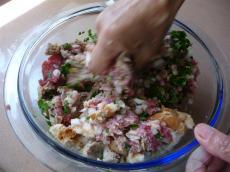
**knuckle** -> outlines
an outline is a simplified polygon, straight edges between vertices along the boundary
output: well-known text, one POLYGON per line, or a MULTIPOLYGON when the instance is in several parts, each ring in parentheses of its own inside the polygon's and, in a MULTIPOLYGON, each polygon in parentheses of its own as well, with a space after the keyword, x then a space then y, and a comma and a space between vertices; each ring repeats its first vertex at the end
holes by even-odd
POLYGON ((113 37, 117 34, 118 30, 117 29, 114 25, 103 25, 101 29, 103 29, 101 31, 102 35, 106 36, 107 37, 111 37, 109 38, 113 37))
POLYGON ((219 150, 225 155, 226 155, 230 156, 230 142, 229 138, 226 137, 225 139, 219 139, 219 150))
POLYGON ((117 25, 115 24, 110 20, 108 20, 108 16, 102 13, 102 14, 97 17, 96 22, 96 28, 99 33, 100 31, 100 35, 101 33, 102 35, 107 37, 112 36, 116 33, 117 33, 118 29, 117 25))

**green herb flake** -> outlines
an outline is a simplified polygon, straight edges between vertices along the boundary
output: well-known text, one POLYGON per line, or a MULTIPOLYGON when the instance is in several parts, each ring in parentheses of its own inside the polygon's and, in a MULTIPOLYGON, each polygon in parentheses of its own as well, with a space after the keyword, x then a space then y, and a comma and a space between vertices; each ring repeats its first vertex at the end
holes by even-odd
POLYGON ((52 125, 50 121, 46 121, 47 124, 50 128, 52 125))
POLYGON ((66 50, 70 50, 72 47, 70 43, 65 43, 64 45, 63 43, 63 48, 66 50))
POLYGON ((173 31, 170 33, 171 39, 171 48, 175 51, 175 55, 177 53, 182 53, 187 52, 188 47, 192 46, 191 45, 191 43, 187 37, 186 33, 183 31, 173 31))
POLYGON ((105 131, 108 135, 109 132, 109 129, 107 128, 106 127, 105 131))
POLYGON ((83 32, 78 32, 78 34, 79 36, 85 33, 85 31, 81 31, 83 32))
POLYGON ((75 89, 75 90, 80 91, 84 90, 83 84, 79 82, 77 82, 73 84, 67 83, 64 85, 68 88, 75 89))
POLYGON ((84 85, 84 91, 89 92, 92 90, 93 84, 92 82, 85 82, 84 85))
POLYGON ((155 136, 156 139, 160 141, 163 141, 164 137, 158 132, 155 136))
POLYGON ((64 102, 64 105, 63 110, 64 114, 69 114, 70 112, 70 108, 69 110, 68 103, 66 102, 64 102))
POLYGON ((173 85, 177 86, 181 86, 182 87, 186 85, 187 81, 187 80, 186 76, 180 76, 172 75, 170 79, 170 81, 173 85))
MULTIPOLYGON (((94 33, 90 28, 87 32, 87 36, 83 39, 83 42, 88 43, 92 42, 90 43, 96 43, 97 41, 97 37, 96 33, 94 33)), ((85 33, 86 32, 79 32, 78 34, 79 36, 85 33)))
POLYGON ((184 66, 184 67, 180 69, 179 74, 180 75, 186 77, 188 75, 192 74, 192 67, 187 65, 188 66, 184 66))
POLYGON ((137 124, 131 124, 129 127, 134 130, 138 128, 140 126, 137 124))
POLYGON ((62 65, 60 69, 61 74, 64 74, 62 75, 66 76, 68 76, 66 75, 70 73, 71 65, 72 64, 66 63, 62 65))
POLYGON ((93 34, 91 29, 89 29, 87 33, 88 33, 88 37, 92 39, 93 39, 94 34, 93 34))
POLYGON ((125 143, 125 148, 126 152, 130 152, 129 151, 131 147, 128 143, 125 143))
POLYGON ((38 105, 42 113, 44 113, 48 111, 49 107, 48 103, 43 99, 39 99, 38 101, 38 105))
POLYGON ((50 117, 47 115, 45 115, 45 119, 48 120, 50 120, 50 117))
POLYGON ((108 81, 112 81, 113 79, 114 78, 110 75, 107 77, 108 81))
POLYGON ((88 117, 87 115, 86 120, 89 121, 91 117, 89 115, 88 117))
POLYGON ((151 85, 150 90, 149 88, 148 95, 146 95, 150 98, 155 98, 159 99, 163 104, 166 100, 165 96, 166 92, 165 88, 157 85, 156 84, 152 84, 154 85, 151 85))
POLYGON ((49 79, 52 78, 52 72, 50 70, 48 73, 48 77, 49 79))
POLYGON ((49 100, 53 98, 57 93, 57 90, 51 89, 49 90, 45 90, 42 96, 42 99, 49 100))
POLYGON ((97 90, 93 92, 91 97, 94 97, 100 93, 100 92, 101 91, 97 90))
POLYGON ((146 113, 144 112, 139 115, 141 121, 147 120, 146 119, 150 116, 146 113))
POLYGON ((96 43, 97 41, 97 36, 95 32, 94 34, 90 28, 87 33, 88 33, 88 37, 91 42, 96 43))
POLYGON ((178 103, 179 99, 177 95, 175 90, 171 90, 169 93, 169 97, 170 97, 168 101, 168 104, 171 105, 176 105, 174 104, 178 103))
POLYGON ((98 159, 99 158, 101 160, 103 160, 103 156, 104 150, 102 149, 99 153, 98 159))
POLYGON ((87 37, 83 40, 85 43, 89 41, 89 37, 87 37))

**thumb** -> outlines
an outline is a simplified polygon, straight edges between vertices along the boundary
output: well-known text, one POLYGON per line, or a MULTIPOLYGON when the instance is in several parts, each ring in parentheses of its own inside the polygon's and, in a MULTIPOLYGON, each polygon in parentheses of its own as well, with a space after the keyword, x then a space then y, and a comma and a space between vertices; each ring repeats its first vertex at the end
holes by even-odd
POLYGON ((207 165, 211 161, 212 157, 212 155, 211 155, 205 150, 203 149, 205 148, 200 147, 198 148, 192 153, 187 162, 186 167, 186 172, 206 172, 207 170, 206 164, 207 165))
POLYGON ((195 132, 195 136, 198 141, 203 147, 204 149, 212 155, 221 159, 229 163, 230 163, 230 136, 228 136, 209 126, 205 124, 199 124, 195 127, 194 134, 195 132))

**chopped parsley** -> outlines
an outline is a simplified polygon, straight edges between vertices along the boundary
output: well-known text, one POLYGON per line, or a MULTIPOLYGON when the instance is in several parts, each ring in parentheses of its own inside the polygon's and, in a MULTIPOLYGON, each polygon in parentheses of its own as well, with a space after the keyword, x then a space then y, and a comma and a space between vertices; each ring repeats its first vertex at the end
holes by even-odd
POLYGON ((89 29, 87 33, 88 33, 88 36, 90 40, 94 43, 96 43, 97 39, 96 33, 93 33, 91 29, 89 29))
POLYGON ((137 124, 131 124, 129 127, 134 130, 138 128, 140 126, 137 124))
POLYGON ((64 102, 63 110, 64 114, 66 114, 70 113, 70 108, 69 110, 68 103, 66 102, 64 102))
POLYGON ((47 125, 50 127, 52 126, 51 122, 48 120, 46 120, 47 125))
POLYGON ((67 63, 66 63, 62 65, 60 69, 61 74, 64 74, 62 75, 67 76, 67 74, 69 74, 71 68, 71 64, 67 63))
POLYGON ((125 143, 125 148, 126 152, 130 152, 129 151, 131 147, 128 143, 125 143))
MULTIPOLYGON (((84 37, 83 42, 88 43, 90 42, 95 43, 97 42, 97 37, 96 33, 94 33, 90 28, 87 32, 87 34, 85 38, 84 37)), ((85 32, 79 32, 78 34, 79 36, 85 34, 85 32)))
POLYGON ((72 47, 70 43, 65 43, 64 45, 63 43, 63 48, 66 50, 70 50, 72 47))
POLYGON ((147 120, 146 119, 150 116, 145 112, 141 113, 139 116, 141 121, 147 120))
POLYGON ((84 85, 82 83, 78 82, 77 82, 73 84, 72 83, 70 84, 71 83, 67 83, 64 85, 68 88, 74 89, 80 91, 84 90, 84 85))
POLYGON ((183 67, 182 67, 179 73, 181 75, 188 75, 192 74, 192 66, 187 65, 183 67))
POLYGON ((47 114, 45 117, 48 121, 50 118, 47 114))
POLYGON ((170 31, 171 41, 171 48, 173 49, 175 56, 178 53, 183 53, 187 52, 188 47, 192 46, 191 45, 191 43, 187 37, 186 33, 183 31, 172 31, 171 33, 170 31))
POLYGON ((158 132, 155 136, 156 139, 160 141, 163 141, 164 137, 158 132))
POLYGON ((165 96, 166 92, 165 88, 161 86, 156 85, 158 84, 153 84, 152 86, 151 84, 149 91, 147 92, 147 96, 150 98, 155 98, 159 99, 163 104, 166 100, 165 96))
POLYGON ((112 81, 113 79, 114 78, 110 75, 108 75, 107 79, 108 81, 112 81))
POLYGON ((91 91, 93 86, 93 82, 89 81, 85 81, 87 82, 84 82, 84 90, 82 91, 90 92, 91 91))
POLYGON ((103 149, 99 151, 99 157, 97 157, 101 160, 103 160, 103 153, 104 153, 103 149))
POLYGON ((48 111, 49 107, 48 103, 43 99, 39 99, 38 102, 39 109, 40 109, 42 113, 44 113, 48 111))
POLYGON ((81 35, 85 33, 85 31, 81 31, 83 32, 78 32, 78 35, 81 35))
POLYGON ((179 98, 175 90, 170 90, 169 93, 169 100, 167 101, 167 105, 170 106, 172 106, 179 102, 179 98))
POLYGON ((107 127, 105 130, 106 133, 109 133, 109 129, 107 127))
POLYGON ((87 42, 89 41, 89 37, 87 37, 82 41, 87 42))
POLYGON ((179 75, 172 75, 170 79, 170 81, 173 85, 178 86, 182 86, 182 87, 186 85, 187 81, 187 77, 182 75, 183 76, 179 75))
POLYGON ((86 118, 87 121, 91 119, 90 118, 92 117, 88 116, 86 118))
POLYGON ((188 78, 187 76, 191 74, 192 74, 192 67, 187 65, 182 67, 179 70, 178 75, 172 75, 170 78, 171 85, 172 84, 176 86, 179 86, 184 87, 187 83, 188 78))
POLYGON ((52 78, 52 74, 53 76, 52 71, 49 71, 47 76, 48 76, 49 79, 52 78))
POLYGON ((75 89, 81 92, 84 92, 82 91, 86 92, 90 92, 92 90, 93 86, 94 83, 90 81, 84 81, 80 82, 77 82, 73 84, 70 84, 68 83, 64 85, 68 88, 75 89))
POLYGON ((42 99, 50 100, 51 99, 56 95, 57 95, 57 90, 53 89, 49 89, 51 90, 45 90, 42 96, 42 99))
POLYGON ((99 90, 95 90, 92 94, 91 97, 94 97, 100 93, 100 91, 99 90))

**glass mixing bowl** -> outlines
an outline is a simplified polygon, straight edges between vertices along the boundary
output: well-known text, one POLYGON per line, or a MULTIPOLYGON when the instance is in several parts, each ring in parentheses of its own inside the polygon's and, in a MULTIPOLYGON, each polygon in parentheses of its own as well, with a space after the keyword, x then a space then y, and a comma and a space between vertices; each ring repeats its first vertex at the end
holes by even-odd
MULTIPOLYGON (((17 81, 17 93, 22 111, 26 120, 30 125, 29 129, 34 131, 39 139, 43 141, 46 146, 57 152, 60 157, 64 157, 73 164, 77 163, 86 164, 85 168, 95 166, 103 169, 120 170, 133 170, 148 169, 157 170, 171 166, 185 157, 198 146, 192 131, 188 131, 179 143, 170 151, 160 156, 150 160, 138 163, 131 164, 125 163, 108 163, 88 158, 74 152, 60 144, 49 134, 47 125, 37 105, 38 93, 38 80, 42 77, 41 66, 43 61, 47 59, 44 53, 47 47, 48 43, 62 43, 74 41, 79 31, 87 30, 91 28, 94 29, 95 20, 97 16, 105 7, 97 4, 80 10, 67 12, 61 17, 57 19, 40 33, 35 36, 26 47, 23 47, 22 60, 19 61, 20 65, 17 81)), ((200 74, 198 78, 197 87, 194 97, 194 103, 187 109, 192 115, 196 123, 204 122, 214 127, 218 122, 222 113, 224 100, 223 98, 224 88, 222 73, 219 67, 215 56, 210 48, 202 38, 190 28, 181 22, 176 20, 175 20, 171 28, 171 29, 182 30, 186 32, 192 43, 191 53, 198 62, 200 70, 200 74)), ((7 90, 7 85, 5 85, 5 90, 7 90)), ((6 93, 6 103, 8 98, 6 93)))

